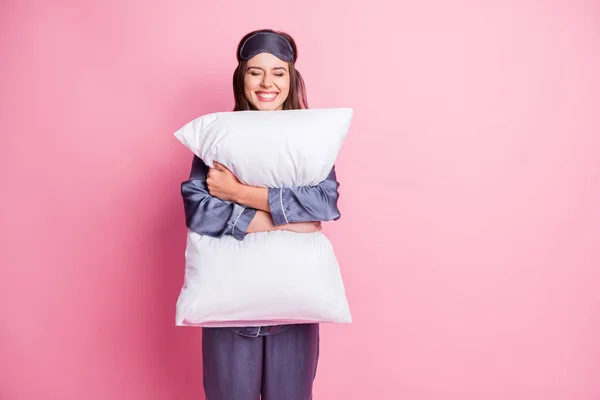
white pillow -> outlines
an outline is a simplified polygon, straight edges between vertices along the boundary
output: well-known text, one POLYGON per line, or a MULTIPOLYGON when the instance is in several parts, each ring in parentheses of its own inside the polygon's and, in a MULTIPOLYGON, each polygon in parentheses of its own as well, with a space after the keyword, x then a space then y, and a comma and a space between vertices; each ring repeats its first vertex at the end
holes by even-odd
MULTIPOLYGON (((176 324, 211 327, 258 326, 292 323, 330 322, 343 323, 351 322, 351 316, 340 271, 332 245, 322 233, 303 234, 286 231, 278 231, 248 234, 243 241, 227 236, 212 238, 187 230, 185 281, 177 302, 176 324)), ((205 115, 190 122, 175 133, 176 138, 211 167, 214 160, 226 166, 245 184, 264 187, 291 187, 315 185, 323 181, 331 170, 350 126, 353 113, 351 108, 332 108, 301 110, 224 112, 205 115)))

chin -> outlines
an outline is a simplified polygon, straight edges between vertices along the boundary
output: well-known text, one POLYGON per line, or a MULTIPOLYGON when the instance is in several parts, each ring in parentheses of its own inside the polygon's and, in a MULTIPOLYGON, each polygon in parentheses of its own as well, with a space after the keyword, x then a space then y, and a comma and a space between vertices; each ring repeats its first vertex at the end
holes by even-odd
POLYGON ((259 104, 258 108, 257 106, 256 108, 260 111, 274 111, 278 109, 283 107, 283 105, 281 104, 259 104))

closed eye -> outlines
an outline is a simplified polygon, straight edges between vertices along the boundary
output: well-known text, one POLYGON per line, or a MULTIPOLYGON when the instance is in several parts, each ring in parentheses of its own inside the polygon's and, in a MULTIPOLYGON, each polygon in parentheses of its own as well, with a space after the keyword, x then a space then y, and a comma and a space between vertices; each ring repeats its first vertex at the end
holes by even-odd
POLYGON ((261 74, 262 74, 263 70, 261 68, 255 67, 249 67, 246 72, 253 76, 257 76, 261 74))

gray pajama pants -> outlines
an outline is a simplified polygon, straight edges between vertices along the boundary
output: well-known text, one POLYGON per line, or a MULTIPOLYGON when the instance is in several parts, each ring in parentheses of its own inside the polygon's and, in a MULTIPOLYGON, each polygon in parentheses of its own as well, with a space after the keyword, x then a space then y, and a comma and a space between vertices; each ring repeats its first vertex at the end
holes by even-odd
POLYGON ((251 337, 240 335, 226 328, 204 328, 202 336, 204 386, 206 400, 280 400, 312 400, 312 389, 317 367, 319 352, 319 324, 302 324, 273 335, 251 337))

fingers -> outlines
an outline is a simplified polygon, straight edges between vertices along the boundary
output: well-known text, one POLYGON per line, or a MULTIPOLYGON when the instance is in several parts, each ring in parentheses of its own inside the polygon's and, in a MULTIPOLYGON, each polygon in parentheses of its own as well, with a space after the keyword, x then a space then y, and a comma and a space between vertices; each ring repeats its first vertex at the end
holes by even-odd
POLYGON ((215 163, 215 167, 213 168, 209 168, 209 170, 207 176, 207 183, 209 180, 214 182, 215 179, 218 179, 219 174, 223 173, 225 171, 220 170, 215 163))
POLYGON ((288 224, 287 230, 298 233, 311 233, 318 232, 322 231, 322 225, 320 221, 312 221, 310 222, 302 222, 292 223, 288 224))
POLYGON ((222 172, 230 172, 228 168, 222 164, 216 161, 213 161, 214 168, 222 172))

